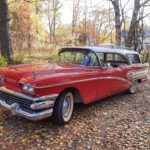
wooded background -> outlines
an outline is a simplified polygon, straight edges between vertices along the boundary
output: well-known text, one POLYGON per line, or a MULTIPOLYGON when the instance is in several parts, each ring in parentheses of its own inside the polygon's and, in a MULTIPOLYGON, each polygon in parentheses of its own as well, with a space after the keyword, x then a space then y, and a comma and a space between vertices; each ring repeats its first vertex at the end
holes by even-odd
POLYGON ((21 59, 25 54, 32 55, 32 53, 38 53, 38 51, 53 53, 51 52, 57 48, 57 47, 69 45, 92 45, 96 46, 102 43, 110 43, 115 44, 120 47, 121 43, 121 36, 122 32, 128 32, 128 36, 125 40, 125 47, 133 47, 134 50, 141 52, 143 48, 138 44, 142 44, 143 31, 150 28, 150 23, 149 25, 150 17, 150 8, 150 0, 128 0, 124 1, 120 0, 99 0, 99 3, 95 5, 91 5, 91 0, 71 0, 72 6, 72 23, 68 24, 63 24, 61 21, 61 12, 63 4, 66 0, 7 0, 0 0, 0 48, 1 56, 5 57, 9 60, 13 58, 17 53, 21 59), (134 6, 129 7, 130 2, 134 6))

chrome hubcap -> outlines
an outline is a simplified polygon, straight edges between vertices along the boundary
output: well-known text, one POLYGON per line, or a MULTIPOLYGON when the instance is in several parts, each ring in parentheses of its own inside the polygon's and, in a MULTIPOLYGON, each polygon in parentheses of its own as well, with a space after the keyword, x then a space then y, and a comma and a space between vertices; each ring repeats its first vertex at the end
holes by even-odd
POLYGON ((73 97, 72 93, 67 93, 64 99, 62 113, 63 111, 62 115, 63 113, 63 119, 66 121, 68 121, 71 117, 73 110, 74 100, 73 102, 73 97))

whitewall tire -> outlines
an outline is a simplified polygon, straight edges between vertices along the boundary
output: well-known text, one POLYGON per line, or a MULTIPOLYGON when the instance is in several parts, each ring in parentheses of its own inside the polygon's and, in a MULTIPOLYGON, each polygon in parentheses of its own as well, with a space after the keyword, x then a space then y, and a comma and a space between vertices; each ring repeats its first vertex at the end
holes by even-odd
POLYGON ((58 98, 55 103, 54 108, 53 114, 52 116, 52 120, 54 123, 62 125, 68 123, 70 120, 72 116, 74 107, 74 97, 72 93, 73 92, 71 92, 67 90, 68 91, 63 92, 58 98))

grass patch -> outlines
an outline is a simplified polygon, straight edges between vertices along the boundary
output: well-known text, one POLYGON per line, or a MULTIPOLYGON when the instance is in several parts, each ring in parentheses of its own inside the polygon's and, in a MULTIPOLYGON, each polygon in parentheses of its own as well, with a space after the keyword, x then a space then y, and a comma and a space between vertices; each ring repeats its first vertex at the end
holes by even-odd
POLYGON ((25 54, 15 53, 12 60, 10 64, 28 64, 43 63, 47 63, 50 59, 51 61, 55 61, 59 58, 57 58, 57 53, 56 49, 55 51, 51 51, 45 50, 46 51, 41 50, 43 51, 39 50, 39 51, 37 50, 35 51, 33 51, 29 54, 25 54))

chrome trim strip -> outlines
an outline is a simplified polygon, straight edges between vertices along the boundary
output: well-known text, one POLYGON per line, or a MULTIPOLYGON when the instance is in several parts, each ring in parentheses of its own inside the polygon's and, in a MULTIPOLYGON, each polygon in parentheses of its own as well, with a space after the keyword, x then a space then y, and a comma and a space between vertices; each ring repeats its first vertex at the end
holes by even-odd
POLYGON ((114 77, 111 76, 107 77, 100 77, 85 79, 72 81, 64 83, 53 84, 51 85, 45 86, 33 87, 36 89, 42 89, 56 87, 70 84, 79 83, 90 81, 101 80, 106 80, 104 79, 110 80, 114 80, 112 79, 123 81, 129 83, 127 84, 131 84, 131 81, 128 81, 127 79, 119 77, 114 77))
POLYGON ((147 75, 143 74, 139 75, 135 75, 128 77, 131 78, 139 78, 137 77, 141 78, 139 77, 143 78, 141 77, 147 77, 147 75))
POLYGON ((53 108, 38 112, 30 113, 24 111, 20 109, 17 103, 15 103, 11 105, 6 104, 6 102, 1 100, 0 101, 0 105, 4 108, 10 110, 13 114, 17 114, 18 115, 26 118, 30 120, 35 121, 39 120, 52 116, 53 110, 53 108))
POLYGON ((14 96, 29 100, 34 101, 32 102, 36 101, 34 102, 39 101, 51 99, 55 100, 59 94, 52 94, 48 95, 35 98, 28 96, 18 92, 15 92, 11 90, 7 89, 4 87, 0 87, 0 91, 6 92, 6 93, 14 95, 14 96))
POLYGON ((136 80, 145 78, 149 79, 148 78, 147 76, 141 76, 139 77, 134 77, 130 79, 132 80, 136 80))
POLYGON ((134 72, 142 72, 145 71, 143 72, 150 70, 147 68, 143 68, 143 69, 131 70, 129 71, 134 72))
POLYGON ((138 72, 142 73, 140 72, 144 73, 142 72, 147 73, 149 72, 149 69, 147 68, 144 69, 132 70, 127 73, 140 73, 138 72))
POLYGON ((135 80, 145 78, 149 79, 148 78, 148 71, 150 70, 146 69, 141 69, 137 70, 129 71, 127 74, 127 78, 130 80, 135 80))
POLYGON ((54 100, 46 100, 48 101, 36 102, 31 104, 30 108, 34 110, 44 109, 53 107, 55 102, 54 100))
MULTIPOLYGON (((38 87, 30 85, 31 86, 36 89, 42 89, 56 87, 70 84, 79 83, 90 81, 100 80, 109 79, 109 80, 112 79, 119 80, 129 83, 127 84, 131 84, 131 81, 128 81, 128 80, 124 78, 118 77, 108 76, 110 77, 101 77, 93 78, 78 80, 72 81, 64 83, 52 84, 54 85, 40 86, 38 87)), ((147 72, 147 69, 141 69, 137 70, 129 71, 128 74, 131 73, 137 73, 135 72, 143 73, 147 72)), ((24 84, 26 83, 21 83, 24 84)))

